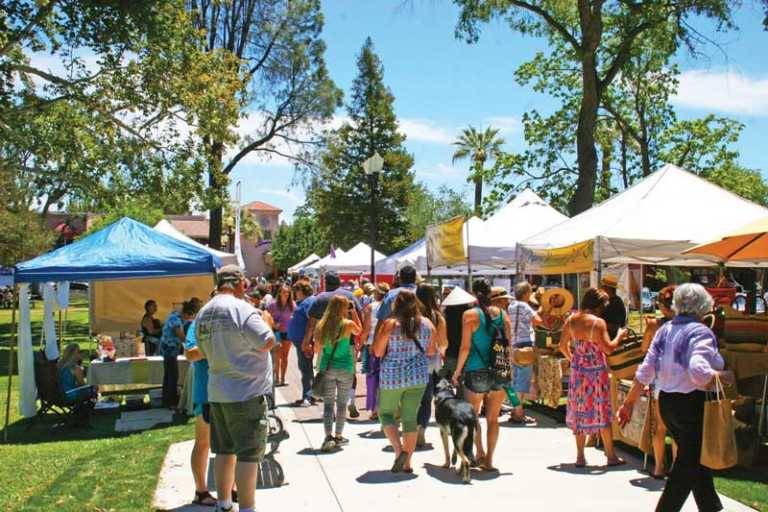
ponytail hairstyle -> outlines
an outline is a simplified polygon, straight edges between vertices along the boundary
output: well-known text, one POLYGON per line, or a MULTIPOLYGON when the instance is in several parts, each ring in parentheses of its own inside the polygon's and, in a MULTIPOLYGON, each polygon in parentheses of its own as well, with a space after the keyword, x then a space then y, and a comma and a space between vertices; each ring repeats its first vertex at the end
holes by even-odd
POLYGON ((437 302, 437 296, 435 288, 430 283, 421 283, 416 290, 416 295, 420 303, 420 307, 422 315, 428 318, 432 321, 436 329, 439 324, 439 319, 443 317, 437 302))
POLYGON ((486 330, 489 335, 493 333, 492 319, 488 308, 491 306, 491 288, 488 282, 485 278, 479 278, 474 281, 472 285, 472 290, 478 301, 479 306, 486 320, 486 330))
POLYGON ((346 297, 339 295, 334 295, 331 299, 322 317, 317 326, 317 336, 320 340, 320 344, 335 343, 338 341, 340 328, 347 314, 350 303, 346 297))
POLYGON ((418 325, 421 316, 420 309, 420 304, 415 294, 409 290, 401 290, 396 296, 393 307, 392 316, 399 322, 402 333, 408 338, 417 341, 418 325))

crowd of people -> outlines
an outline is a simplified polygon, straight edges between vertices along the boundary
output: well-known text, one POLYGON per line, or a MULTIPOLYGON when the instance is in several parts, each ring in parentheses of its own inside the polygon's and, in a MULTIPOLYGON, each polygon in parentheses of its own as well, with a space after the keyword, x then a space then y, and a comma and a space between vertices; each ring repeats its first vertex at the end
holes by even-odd
MULTIPOLYGON (((147 343, 154 344, 168 362, 167 406, 175 404, 177 375, 172 363, 182 344, 194 370, 193 402, 196 419, 196 438, 191 462, 196 488, 194 503, 228 511, 236 499, 244 512, 253 509, 258 462, 263 458, 267 435, 267 408, 275 387, 284 385, 292 346, 301 378, 301 394, 292 405, 305 408, 321 402, 325 438, 317 441, 322 451, 335 452, 350 442, 344 435, 346 420, 361 415, 355 406, 359 364, 365 379, 365 408, 370 418, 378 421, 394 453, 392 472, 414 472, 413 453, 422 445, 432 416, 434 387, 440 377, 450 379, 458 392, 486 422, 483 434, 479 421, 475 429, 473 466, 482 471, 497 472, 496 450, 503 410, 510 412, 508 421, 523 424, 535 421, 524 414, 523 402, 531 396, 533 330, 543 319, 529 282, 518 282, 511 296, 504 288, 491 286, 484 278, 473 281, 471 293, 459 288, 440 292, 429 283, 421 282, 412 266, 401 267, 392 290, 386 283, 342 283, 338 274, 329 271, 324 277, 325 291, 316 293, 307 279, 252 286, 237 267, 227 266, 218 271, 217 288, 206 305, 191 299, 161 324, 154 319, 156 305, 148 301, 142 325, 147 343), (492 346, 502 339, 509 345, 511 374, 507 382, 494 377, 492 346), (209 448, 216 454, 214 471, 218 498, 211 496, 206 481, 209 448)), ((715 376, 729 383, 733 376, 724 371, 713 332, 698 321, 713 305, 702 286, 689 284, 662 289, 657 300, 663 318, 649 321, 642 347, 648 355, 638 371, 630 393, 618 412, 611 409, 609 374, 606 358, 626 337, 626 313, 613 280, 605 278, 600 287, 586 290, 577 309, 565 321, 558 349, 570 362, 566 424, 574 433, 576 450, 575 467, 586 466, 585 447, 590 439, 602 438, 607 467, 625 463, 614 451, 611 429, 613 417, 626 424, 639 395, 648 385, 658 401, 653 411, 658 424, 653 442, 656 464, 651 476, 665 478, 664 437, 668 431, 676 443, 676 457, 657 510, 678 510, 692 491, 701 510, 718 510, 719 502, 708 470, 697 461, 701 443, 703 392, 715 376)))

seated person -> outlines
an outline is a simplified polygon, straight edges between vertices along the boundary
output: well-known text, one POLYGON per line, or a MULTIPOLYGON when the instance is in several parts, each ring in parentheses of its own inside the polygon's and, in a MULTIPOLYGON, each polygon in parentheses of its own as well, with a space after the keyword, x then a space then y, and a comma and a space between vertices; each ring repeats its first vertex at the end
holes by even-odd
POLYGON ((150 299, 145 304, 145 313, 141 322, 141 332, 143 337, 145 348, 145 356, 155 355, 157 353, 162 335, 162 323, 153 316, 157 313, 157 305, 155 301, 150 299))
POLYGON ((71 403, 82 403, 90 401, 96 398, 97 394, 95 386, 86 384, 84 368, 81 365, 81 359, 80 346, 76 343, 71 343, 66 346, 57 364, 59 381, 60 386, 65 395, 66 399, 71 403))

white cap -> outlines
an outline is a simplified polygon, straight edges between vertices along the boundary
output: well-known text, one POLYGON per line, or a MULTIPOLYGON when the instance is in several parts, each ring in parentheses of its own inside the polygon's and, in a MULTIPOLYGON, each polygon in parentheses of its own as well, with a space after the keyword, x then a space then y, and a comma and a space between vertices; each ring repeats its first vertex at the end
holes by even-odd
POLYGON ((459 287, 455 287, 447 297, 443 300, 442 305, 445 306, 452 306, 472 304, 478 300, 463 289, 459 287))

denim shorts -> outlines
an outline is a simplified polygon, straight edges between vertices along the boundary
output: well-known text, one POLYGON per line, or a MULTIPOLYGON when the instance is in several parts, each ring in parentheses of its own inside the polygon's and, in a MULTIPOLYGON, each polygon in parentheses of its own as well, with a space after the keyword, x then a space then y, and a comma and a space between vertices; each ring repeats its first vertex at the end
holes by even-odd
POLYGON ((533 369, 533 365, 527 366, 521 366, 513 365, 513 381, 512 386, 517 393, 529 393, 530 386, 533 369))

